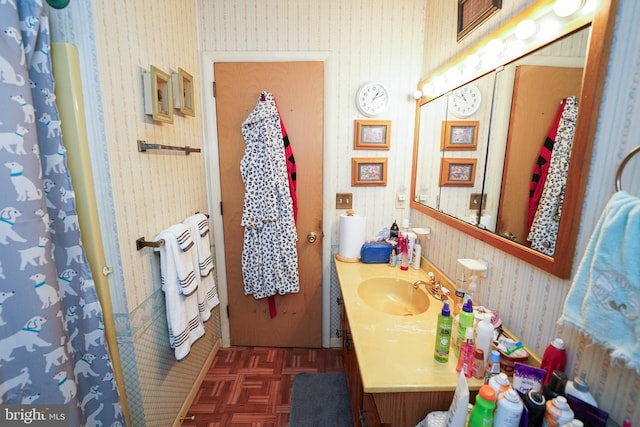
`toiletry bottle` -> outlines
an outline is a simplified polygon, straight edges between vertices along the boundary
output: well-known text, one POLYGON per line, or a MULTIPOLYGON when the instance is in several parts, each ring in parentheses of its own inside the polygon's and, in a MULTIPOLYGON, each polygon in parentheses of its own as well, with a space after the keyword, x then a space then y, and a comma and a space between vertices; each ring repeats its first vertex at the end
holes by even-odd
POLYGON ((491 427, 493 424, 493 414, 495 407, 495 402, 496 398, 493 389, 487 385, 482 385, 476 397, 475 404, 471 412, 469 420, 468 427, 491 427))
POLYGON ((524 406, 517 392, 510 387, 504 394, 503 398, 498 400, 494 420, 494 425, 502 427, 518 427, 520 424, 520 420, 523 412, 524 406))
POLYGON ((460 357, 460 349, 461 345, 464 340, 467 327, 468 328, 473 328, 474 317, 473 312, 472 300, 469 298, 463 306, 461 311, 459 314, 457 339, 455 349, 455 353, 456 357, 460 357))
POLYGON ((546 400, 542 393, 538 391, 530 390, 523 396, 523 402, 527 409, 528 423, 528 427, 542 427, 543 418, 546 408, 546 400))
POLYGON ((417 240, 416 241, 415 245, 414 243, 413 254, 413 268, 416 269, 420 269, 421 257, 422 255, 421 250, 421 246, 417 240))
POLYGON ((597 403, 595 399, 589 390, 589 385, 586 380, 586 372, 582 371, 579 377, 577 377, 572 381, 567 381, 565 388, 565 396, 570 395, 579 399, 597 408, 597 403))
POLYGON ((484 359, 484 353, 482 349, 476 348, 474 353, 473 366, 473 377, 477 379, 484 379, 485 366, 484 359))
POLYGON ((444 301, 442 310, 438 317, 436 333, 436 337, 434 357, 436 361, 444 363, 448 361, 451 343, 452 319, 450 312, 449 301, 444 301))
POLYGON ((574 413, 569 406, 566 398, 562 396, 559 396, 546 402, 546 411, 543 420, 543 427, 558 427, 574 419, 574 413))
POLYGON ((400 253, 401 259, 401 264, 400 269, 404 271, 408 270, 409 266, 408 259, 408 241, 406 237, 403 233, 399 233, 398 241, 398 245, 400 253))
POLYGON ((394 221, 390 229, 390 240, 391 240, 397 243, 398 242, 399 228, 395 220, 394 221))
POLYGON ((485 384, 488 384, 489 380, 500 373, 500 354, 498 350, 491 350, 487 363, 485 373, 485 384))
POLYGON ((632 427, 631 420, 629 418, 625 418, 623 422, 623 427, 632 427))
POLYGON ((416 242, 417 236, 415 233, 409 231, 402 233, 404 234, 407 241, 407 245, 408 261, 409 265, 413 266, 414 247, 416 242))
POLYGON ((474 345, 474 337, 473 339, 474 332, 472 327, 467 327, 465 333, 465 337, 463 342, 460 348, 460 353, 457 365, 456 370, 459 374, 463 369, 466 378, 471 378, 473 374, 473 363, 475 346, 474 345))
POLYGON ((392 248, 389 261, 389 265, 393 268, 395 268, 397 264, 396 249, 394 248, 392 248))
POLYGON ((562 427, 584 427, 584 423, 581 420, 575 419, 572 420, 562 425, 562 427))
POLYGON ((494 337, 494 328, 490 320, 492 314, 488 313, 484 313, 481 321, 477 324, 476 329, 476 347, 483 350, 483 354, 485 355, 485 360, 483 361, 483 365, 486 364, 488 359, 494 337))
POLYGON ((510 384, 509 377, 504 373, 499 373, 498 375, 494 376, 490 379, 488 384, 493 388, 496 396, 496 401, 502 398, 506 392, 510 388, 510 384))
POLYGON ((560 338, 555 338, 544 351, 540 367, 546 370, 547 372, 542 383, 543 386, 549 382, 552 372, 555 370, 565 371, 566 363, 567 358, 563 340, 560 338))
POLYGON ((457 287, 455 291, 454 296, 454 301, 453 312, 454 316, 459 314, 463 304, 465 293, 465 289, 461 287, 457 287))
POLYGON ((560 370, 554 370, 551 375, 548 383, 542 386, 542 391, 545 397, 548 401, 558 396, 565 396, 565 390, 568 379, 566 374, 560 370))

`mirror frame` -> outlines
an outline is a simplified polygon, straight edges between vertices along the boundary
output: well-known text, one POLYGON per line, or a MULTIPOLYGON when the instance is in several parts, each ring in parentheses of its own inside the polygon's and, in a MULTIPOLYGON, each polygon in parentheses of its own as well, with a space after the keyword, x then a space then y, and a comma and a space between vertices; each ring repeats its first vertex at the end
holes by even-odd
MULTIPOLYGON (((607 69, 609 53, 618 4, 618 0, 599 0, 592 16, 577 19, 566 25, 562 34, 553 38, 554 40, 590 23, 592 27, 586 55, 580 110, 576 125, 574 140, 580 143, 573 145, 570 163, 574 165, 587 165, 580 167, 571 167, 568 174, 562 215, 560 222, 555 253, 553 257, 547 255, 429 207, 415 201, 420 119, 420 107, 427 102, 443 94, 483 75, 493 72, 495 68, 478 73, 435 94, 416 100, 416 108, 410 207, 437 220, 550 273, 563 279, 570 279, 584 198, 589 172, 589 167, 598 123, 599 111, 607 69)), ((490 41, 512 33, 519 22, 527 18, 536 17, 553 7, 554 0, 541 0, 528 7, 494 32, 483 38, 468 50, 458 55, 440 67, 419 83, 418 90, 423 89, 424 85, 434 77, 445 76, 448 70, 464 61, 469 52, 479 51, 490 41)), ((549 40, 530 47, 529 51, 537 49, 553 41, 549 40)), ((507 63, 518 58, 514 56, 503 63, 507 63)))

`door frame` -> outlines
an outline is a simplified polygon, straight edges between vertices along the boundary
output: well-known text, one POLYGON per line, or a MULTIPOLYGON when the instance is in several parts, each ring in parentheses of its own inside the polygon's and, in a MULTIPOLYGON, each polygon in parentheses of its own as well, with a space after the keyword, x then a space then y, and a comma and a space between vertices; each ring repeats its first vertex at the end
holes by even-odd
MULTIPOLYGON (((222 199, 219 166, 217 127, 217 116, 212 83, 215 79, 214 72, 214 62, 281 62, 322 61, 324 65, 324 90, 325 94, 324 113, 324 158, 332 158, 332 152, 336 150, 327 140, 331 123, 328 106, 335 104, 336 95, 332 95, 330 77, 336 74, 332 70, 331 52, 325 51, 287 52, 257 52, 253 51, 233 52, 203 51, 201 61, 201 100, 205 141, 204 149, 209 211, 213 233, 214 250, 216 262, 218 292, 220 303, 220 323, 222 347, 230 347, 230 335, 229 320, 226 314, 228 299, 222 216, 220 210, 220 203, 222 199)), ((330 302, 331 280, 330 257, 322 256, 322 347, 330 347, 330 302)), ((328 162, 324 161, 323 177, 327 185, 323 186, 323 232, 330 220, 330 208, 328 190, 336 187, 335 178, 326 179, 332 175, 327 171, 328 162)), ((331 238, 322 238, 322 254, 331 253, 331 238)))

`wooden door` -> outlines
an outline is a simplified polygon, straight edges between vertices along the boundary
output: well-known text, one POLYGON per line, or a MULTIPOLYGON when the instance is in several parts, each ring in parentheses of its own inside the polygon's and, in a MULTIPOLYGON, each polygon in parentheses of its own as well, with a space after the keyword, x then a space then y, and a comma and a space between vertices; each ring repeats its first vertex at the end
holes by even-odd
POLYGON ((562 99, 572 96, 577 96, 579 101, 582 84, 583 68, 572 68, 543 66, 523 65, 517 67, 516 71, 508 137, 507 156, 508 162, 505 166, 497 225, 498 234, 511 233, 520 243, 527 244, 528 228, 527 224, 528 212, 529 191, 533 170, 548 132, 555 118, 562 99))
POLYGON ((322 347, 322 199, 324 79, 322 62, 276 62, 262 63, 214 63, 224 238, 229 314, 230 341, 232 345, 292 347, 322 347), (267 91, 273 94, 293 149, 297 171, 297 189, 298 209, 297 226, 298 240, 297 244, 300 286, 299 293, 274 296, 277 315, 271 319, 267 298, 257 300, 251 295, 244 295, 241 261, 244 229, 240 224, 243 209, 244 189, 239 167, 246 146, 241 132, 241 124, 253 110, 262 91, 267 91), (314 243, 307 240, 308 233, 315 233, 317 237, 314 243))

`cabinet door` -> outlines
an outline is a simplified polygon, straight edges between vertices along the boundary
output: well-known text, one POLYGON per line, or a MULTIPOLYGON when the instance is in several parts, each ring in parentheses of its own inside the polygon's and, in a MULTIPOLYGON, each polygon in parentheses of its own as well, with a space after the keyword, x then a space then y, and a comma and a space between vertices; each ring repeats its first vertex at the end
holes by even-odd
POLYGON ((361 426, 364 427, 381 427, 381 422, 373 397, 370 393, 364 393, 363 396, 362 406, 360 418, 361 426))

